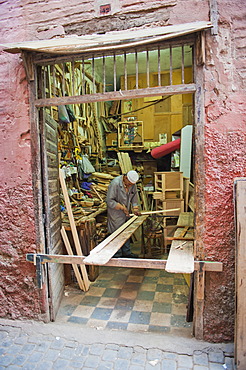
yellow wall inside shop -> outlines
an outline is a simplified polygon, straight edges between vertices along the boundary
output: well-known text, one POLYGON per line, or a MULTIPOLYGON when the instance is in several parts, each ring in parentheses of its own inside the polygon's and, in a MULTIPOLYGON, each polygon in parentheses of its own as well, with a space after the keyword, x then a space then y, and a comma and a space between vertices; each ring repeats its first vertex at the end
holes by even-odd
MULTIPOLYGON (((122 116, 122 121, 126 121, 128 117, 135 117, 136 120, 143 121, 144 142, 159 142, 159 134, 167 133, 167 142, 172 141, 172 135, 188 124, 193 124, 193 94, 180 94, 166 97, 166 99, 154 105, 152 105, 144 109, 143 108, 154 102, 155 97, 134 99, 126 101, 122 101, 121 111, 128 114, 122 116), (133 111, 138 110, 137 113, 133 111)), ((181 74, 181 69, 173 70, 172 79, 174 85, 181 84, 182 77, 181 74)), ((136 89, 136 76, 128 76, 127 81, 127 88, 131 90, 136 89)), ((184 75, 185 83, 192 83, 192 67, 186 67, 184 75)), ((138 88, 147 88, 146 75, 140 74, 138 78, 138 88)), ((164 86, 169 84, 169 72, 161 72, 161 79, 164 86)), ((150 87, 158 86, 157 85, 158 74, 150 74, 150 87)), ((121 88, 124 89, 124 76, 122 76, 121 83, 121 88)), ((155 99, 157 100, 163 98, 159 96, 155 99)))

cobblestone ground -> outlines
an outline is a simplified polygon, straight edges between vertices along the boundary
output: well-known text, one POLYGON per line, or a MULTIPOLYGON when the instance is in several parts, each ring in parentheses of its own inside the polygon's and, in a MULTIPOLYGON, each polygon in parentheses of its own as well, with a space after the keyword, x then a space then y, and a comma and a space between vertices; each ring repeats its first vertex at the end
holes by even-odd
POLYGON ((0 320, 0 369, 16 370, 21 368, 42 370, 57 369, 95 369, 102 370, 106 369, 133 370, 145 369, 150 370, 203 370, 234 369, 233 350, 233 344, 212 344, 180 337, 176 338, 165 336, 147 335, 143 333, 125 333, 121 339, 121 332, 82 330, 74 325, 63 327, 54 323, 46 324, 5 320, 0 320))

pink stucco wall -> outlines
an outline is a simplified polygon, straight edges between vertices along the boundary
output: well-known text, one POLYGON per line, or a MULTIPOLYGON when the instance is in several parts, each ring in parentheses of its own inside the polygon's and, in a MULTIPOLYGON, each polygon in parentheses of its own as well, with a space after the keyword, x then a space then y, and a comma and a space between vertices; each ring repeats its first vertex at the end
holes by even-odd
POLYGON ((1 133, 0 146, 1 154, 0 177, 0 195, 1 201, 0 205, 1 223, 1 274, 0 293, 1 299, 0 316, 13 318, 26 317, 37 317, 41 311, 39 299, 40 292, 36 288, 35 282, 34 267, 25 261, 25 253, 36 250, 32 179, 29 110, 28 93, 28 85, 26 81, 24 69, 18 56, 11 56, 3 52, 0 56, 1 90, 0 99, 0 119, 1 133))
MULTIPOLYGON (((206 62, 204 67, 205 111, 202 141, 204 145, 201 154, 204 159, 204 173, 197 171, 197 177, 203 191, 199 193, 202 217, 198 219, 198 234, 206 259, 222 261, 224 265, 224 272, 220 274, 210 273, 206 275, 206 291, 204 313, 204 323, 205 339, 216 341, 233 340, 234 284, 234 231, 233 208, 233 179, 237 176, 245 176, 245 103, 245 74, 243 40, 245 43, 245 30, 243 18, 245 4, 244 0, 218 0, 219 28, 218 35, 212 36, 206 33, 206 62)), ((39 292, 35 285, 35 271, 33 265, 25 262, 25 254, 39 249, 35 225, 35 210, 32 178, 29 103, 28 85, 20 56, 1 52, 0 57, 1 90, 0 99, 1 150, 0 179, 1 202, 0 207, 1 221, 1 275, 0 292, 2 303, 0 313, 1 317, 43 318, 46 305, 45 292, 39 292)), ((2 1, 0 5, 0 27, 2 43, 19 41, 51 38, 67 34, 78 34, 125 29, 131 27, 152 26, 183 23, 209 19, 209 0, 199 1, 195 0, 135 1, 124 0, 111 2, 113 10, 109 16, 99 16, 99 6, 106 2, 100 1, 60 1, 16 0, 14 1, 2 1)))
POLYGON ((218 341, 230 339, 233 332, 234 304, 234 262, 235 250, 233 206, 233 180, 237 177, 246 176, 246 142, 245 89, 246 85, 245 74, 245 38, 246 34, 245 27, 245 3, 241 1, 219 2, 219 28, 218 35, 207 40, 207 58, 205 70, 205 144, 204 148, 205 170, 205 213, 203 238, 206 257, 213 260, 223 261, 223 271, 219 280, 216 274, 209 274, 206 284, 205 316, 204 321, 206 330, 204 339, 212 339, 218 341))

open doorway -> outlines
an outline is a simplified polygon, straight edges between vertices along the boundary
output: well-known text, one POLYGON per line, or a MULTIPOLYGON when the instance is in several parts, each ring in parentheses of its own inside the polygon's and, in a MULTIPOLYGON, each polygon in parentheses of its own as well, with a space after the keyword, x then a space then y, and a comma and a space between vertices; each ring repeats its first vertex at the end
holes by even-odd
MULTIPOLYGON (((156 209, 156 199, 151 199, 151 195, 155 190, 158 173, 170 172, 179 173, 179 155, 178 151, 156 161, 150 154, 153 149, 180 137, 182 129, 189 125, 193 126, 193 95, 194 89, 193 78, 193 46, 189 43, 179 46, 169 45, 165 47, 158 46, 151 49, 110 55, 83 57, 80 62, 75 58, 70 62, 55 61, 51 64, 39 67, 39 90, 45 107, 40 114, 42 133, 44 196, 45 200, 47 253, 62 253, 63 245, 58 235, 61 224, 69 229, 64 204, 56 201, 59 196, 58 171, 58 162, 65 172, 68 192, 73 204, 75 220, 84 224, 80 231, 81 243, 86 250, 94 237, 94 246, 105 237, 107 232, 104 228, 102 219, 105 215, 106 208, 104 203, 108 180, 124 172, 121 165, 122 153, 127 154, 130 162, 141 175, 141 193, 142 210, 147 206, 156 209), (85 233, 84 221, 91 217, 95 217, 95 223, 89 232, 85 233), (83 159, 91 168, 88 173, 84 167, 83 159), (77 95, 79 99, 76 103, 69 97, 77 95), (106 100, 107 94, 116 100, 106 100), (60 96, 67 103, 61 105, 60 96), (89 188, 92 182, 93 189, 89 188), (58 142, 56 146, 56 134, 58 142)), ((165 275, 165 271, 139 269, 137 274, 134 270, 125 269, 124 273, 120 268, 119 273, 125 283, 121 288, 133 297, 147 297, 152 299, 143 299, 146 311, 133 310, 129 319, 134 321, 133 316, 149 317, 149 324, 153 327, 165 327, 156 324, 162 315, 173 315, 171 301, 163 301, 164 293, 176 294, 177 289, 172 290, 175 282, 184 289, 187 300, 189 289, 186 280, 182 277, 165 275), (151 280, 151 290, 155 286, 158 291, 141 289, 141 285, 151 280), (156 317, 152 324, 150 318, 152 314, 156 317)), ((48 271, 52 313, 51 318, 55 318, 67 279, 73 284, 71 270, 64 275, 61 266, 56 268, 52 266, 48 271)), ((148 257, 155 258, 158 249, 160 260, 168 251, 169 243, 164 244, 155 234, 154 247, 147 248, 148 236, 143 232, 143 242, 139 251, 144 257, 149 253, 148 257)), ((119 294, 119 300, 127 293, 114 292, 110 281, 111 287, 96 287, 100 282, 99 268, 90 266, 89 271, 90 279, 95 281, 93 288, 83 295, 91 297, 94 292, 101 292, 108 299, 107 294, 119 294)), ((177 214, 170 215, 170 224, 163 223, 163 219, 154 218, 152 224, 160 223, 162 230, 172 226, 172 216, 177 218, 177 214)), ((184 211, 183 186, 177 199, 170 200, 180 202, 179 210, 184 211)), ((102 278, 110 275, 106 266, 101 273, 102 278)), ((93 311, 103 313, 104 307, 94 307, 93 311)), ((135 302, 138 307, 142 306, 143 302, 135 302)), ((144 229, 154 226, 145 224, 144 229)), ((192 171, 187 179, 191 181, 192 171)), ((116 269, 111 275, 114 277, 116 269)), ((136 242, 134 247, 139 248, 136 242)))

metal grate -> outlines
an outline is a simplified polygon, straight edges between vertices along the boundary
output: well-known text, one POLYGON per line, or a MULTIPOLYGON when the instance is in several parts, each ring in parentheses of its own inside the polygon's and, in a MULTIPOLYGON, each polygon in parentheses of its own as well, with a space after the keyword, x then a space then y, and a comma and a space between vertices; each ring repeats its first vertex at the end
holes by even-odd
POLYGON ((147 47, 134 50, 101 54, 84 55, 73 57, 68 61, 60 58, 55 58, 53 62, 47 62, 39 63, 42 72, 38 74, 38 86, 42 87, 38 89, 36 99, 49 99, 61 97, 69 97, 91 95, 104 95, 104 100, 107 100, 107 93, 118 93, 123 94, 128 91, 170 86, 175 88, 175 85, 188 85, 193 83, 193 77, 191 80, 186 72, 188 68, 193 70, 193 45, 190 43, 178 45, 158 45, 153 48, 147 47), (174 73, 179 69, 180 81, 174 78, 174 73), (131 82, 134 76, 134 86, 131 82))

